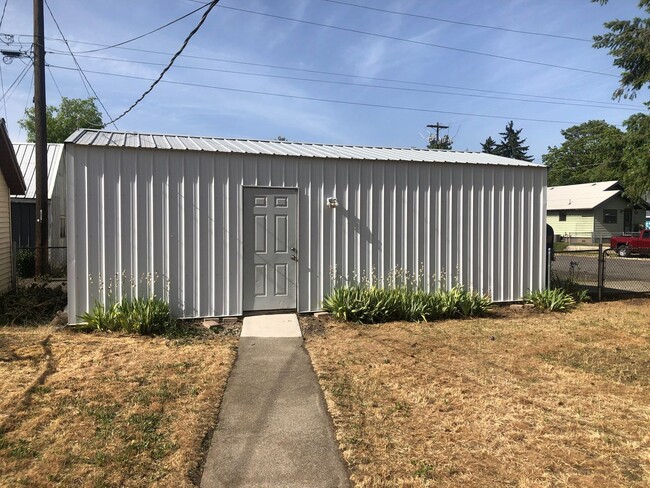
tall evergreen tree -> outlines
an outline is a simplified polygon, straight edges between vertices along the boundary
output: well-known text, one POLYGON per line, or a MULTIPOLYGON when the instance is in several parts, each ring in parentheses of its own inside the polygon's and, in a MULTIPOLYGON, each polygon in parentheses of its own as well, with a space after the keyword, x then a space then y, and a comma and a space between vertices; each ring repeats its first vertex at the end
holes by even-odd
POLYGON ((501 142, 496 145, 496 150, 495 154, 505 157, 531 162, 532 162, 534 158, 527 154, 529 147, 523 145, 526 139, 521 139, 520 136, 522 129, 515 130, 513 121, 510 121, 506 126, 505 131, 500 133, 502 137, 501 142))
POLYGON ((482 151, 483 153, 492 154, 497 154, 496 149, 496 141, 495 141, 489 136, 485 141, 484 143, 481 143, 482 151))

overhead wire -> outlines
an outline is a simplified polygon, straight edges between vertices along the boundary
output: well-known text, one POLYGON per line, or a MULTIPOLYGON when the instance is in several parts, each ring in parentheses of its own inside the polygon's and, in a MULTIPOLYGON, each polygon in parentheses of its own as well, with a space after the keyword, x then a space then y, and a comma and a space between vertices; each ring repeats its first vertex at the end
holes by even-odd
POLYGON ((31 63, 26 63, 23 68, 14 81, 10 86, 3 94, 2 98, 0 100, 4 102, 9 100, 12 94, 12 90, 20 84, 26 75, 26 74, 33 64, 31 63))
MULTIPOLYGON (((415 107, 407 107, 340 100, 286 94, 234 88, 196 83, 185 82, 166 80, 160 82, 174 85, 213 89, 217 90, 290 99, 321 102, 346 105, 389 109, 416 112, 431 113, 498 119, 560 124, 569 125, 574 125, 581 122, 572 121, 516 117, 512 116, 470 113, 427 109, 415 107)), ((88 73, 132 79, 147 80, 152 79, 138 76, 88 70, 88 73)), ((74 70, 74 68, 63 66, 51 65, 52 68, 67 70, 74 70)))
MULTIPOLYGON (((74 53, 70 47, 68 42, 63 33, 51 9, 47 0, 45 0, 45 4, 57 28, 57 29, 70 53, 77 68, 82 78, 82 82, 84 79, 90 89, 109 119, 111 118, 110 114, 103 103, 101 99, 93 87, 77 60, 74 53)), ((113 123, 116 130, 118 130, 117 126, 113 123)))
POLYGON ((478 24, 435 17, 391 10, 375 7, 336 0, 320 0, 325 2, 374 11, 408 17, 430 20, 443 23, 447 23, 472 27, 495 30, 519 34, 545 37, 584 42, 593 42, 592 39, 569 36, 547 33, 522 30, 482 24, 478 24))
MULTIPOLYGON (((34 76, 34 70, 29 70, 31 73, 30 82, 28 85, 29 87, 25 103, 25 107, 23 113, 27 114, 28 107, 30 103, 30 100, 32 100, 32 94, 34 90, 34 82, 33 84, 34 76)), ((23 127, 21 124, 19 124, 18 139, 20 139, 22 133, 23 127)))
MULTIPOLYGON (((627 107, 637 109, 644 109, 643 105, 615 102, 609 100, 605 101, 543 95, 483 89, 469 87, 421 82, 388 78, 365 76, 361 75, 329 71, 308 69, 277 65, 233 60, 222 58, 184 54, 183 58, 220 62, 243 65, 291 71, 370 80, 419 86, 425 86, 496 94, 546 99, 572 102, 589 103, 593 103, 618 107, 627 107)), ((125 47, 120 47, 119 49, 150 54, 167 55, 172 55, 166 52, 144 49, 125 47)), ((66 52, 54 49, 51 49, 47 52, 59 54, 67 54, 66 52)), ((82 44, 100 45, 100 44, 81 41, 73 41, 82 44)), ((84 57, 98 59, 104 59, 86 55, 79 55, 79 57, 84 57)), ((51 40, 61 41, 58 38, 47 38, 51 40)))
MULTIPOLYGON (((258 77, 280 79, 346 86, 381 89, 387 90, 448 95, 452 96, 514 101, 528 103, 535 103, 570 106, 636 111, 639 109, 625 106, 599 104, 591 103, 581 103, 564 101, 544 100, 534 100, 522 98, 516 98, 482 94, 466 93, 456 93, 452 92, 419 88, 401 87, 331 80, 319 78, 310 78, 263 73, 257 73, 242 71, 203 67, 180 65, 174 65, 178 69, 183 69, 213 72, 258 77)), ((165 64, 148 61, 81 55, 89 58, 108 61, 136 64, 140 65, 163 66, 165 64)), ((50 54, 61 55, 65 54, 58 52, 52 52, 50 54)))
MULTIPOLYGON (((0 17, 0 29, 1 29, 4 19, 8 2, 8 0, 5 0, 1 16, 0 17)), ((5 92, 4 85, 4 80, 1 63, 0 66, 0 86, 2 90, 3 96, 5 92)), ((3 99, 3 105, 5 120, 8 120, 7 111, 6 100, 3 99)))
POLYGON ((59 86, 55 78, 49 65, 46 65, 51 78, 58 92, 60 97, 63 98, 63 96, 59 86))
MULTIPOLYGON (((638 109, 644 109, 644 105, 638 105, 626 103, 575 98, 533 94, 483 89, 468 87, 439 84, 387 78, 365 76, 361 75, 320 70, 313 70, 309 69, 259 63, 240 61, 222 58, 184 54, 183 57, 190 59, 204 60, 237 64, 310 73, 372 80, 406 84, 454 89, 515 96, 519 96, 575 102, 590 103, 594 103, 619 107, 628 107, 638 109)), ((173 53, 146 49, 127 47, 117 47, 123 50, 168 56, 173 53)), ((79 44, 102 46, 108 45, 84 41, 70 41, 79 44)), ((12 35, 22 37, 32 37, 28 34, 10 34, 0 33, 0 35, 12 35)), ((64 52, 55 49, 51 49, 47 52, 53 53, 64 54, 64 52)), ((62 41, 62 39, 53 37, 46 37, 47 40, 56 41, 62 41)), ((86 57, 91 58, 91 56, 79 54, 79 57, 86 57)), ((82 51, 75 51, 76 54, 82 51)))
POLYGON ((609 73, 543 62, 524 59, 461 48, 434 43, 405 38, 356 29, 300 19, 235 7, 230 6, 220 5, 220 9, 226 9, 239 12, 262 16, 331 29, 374 37, 419 45, 432 47, 475 55, 546 67, 592 74, 610 77, 618 77, 618 75, 609 73))
POLYGON ((198 31, 204 23, 212 9, 218 4, 219 0, 213 0, 207 8, 195 28, 188 34, 179 50, 175 53, 167 65, 153 82, 149 88, 128 108, 121 114, 104 125, 113 124, 127 114, 141 102, 154 88, 162 79, 167 72, 172 66, 177 58, 181 55, 191 39, 198 31))
POLYGON ((163 25, 145 33, 131 38, 121 42, 110 45, 97 49, 82 51, 78 51, 74 54, 80 54, 91 53, 123 46, 124 45, 135 41, 143 38, 157 32, 178 22, 182 20, 207 7, 208 7, 209 3, 205 3, 201 6, 194 10, 163 25))

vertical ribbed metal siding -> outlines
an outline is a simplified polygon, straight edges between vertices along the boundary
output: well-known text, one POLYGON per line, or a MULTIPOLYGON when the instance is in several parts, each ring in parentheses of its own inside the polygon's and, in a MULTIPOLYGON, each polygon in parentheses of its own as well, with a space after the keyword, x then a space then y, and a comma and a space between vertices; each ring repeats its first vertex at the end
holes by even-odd
POLYGON ((299 311, 319 310, 323 294, 330 290, 332 271, 341 277, 370 277, 386 280, 396 268, 408 269, 420 283, 432 276, 451 287, 457 280, 471 289, 490 294, 495 301, 517 300, 527 291, 542 288, 544 275, 545 203, 546 172, 544 168, 462 164, 364 161, 128 148, 99 148, 69 145, 67 149, 68 178, 69 304, 71 321, 95 302, 114 296, 129 296, 153 292, 169 300, 176 314, 185 317, 239 315, 242 311, 242 185, 299 188, 299 311), (324 205, 326 197, 336 196, 340 207, 331 210, 324 205))

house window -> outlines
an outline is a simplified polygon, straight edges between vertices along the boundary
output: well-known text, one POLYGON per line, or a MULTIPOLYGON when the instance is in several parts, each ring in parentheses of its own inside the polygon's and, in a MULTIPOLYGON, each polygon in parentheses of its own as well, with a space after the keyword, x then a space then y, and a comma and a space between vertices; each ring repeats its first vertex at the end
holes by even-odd
POLYGON ((563 222, 566 221, 567 216, 567 212, 562 210, 560 210, 559 213, 559 221, 563 222))
POLYGON ((606 224, 616 224, 617 222, 617 210, 615 209, 604 209, 603 219, 603 223, 606 224))

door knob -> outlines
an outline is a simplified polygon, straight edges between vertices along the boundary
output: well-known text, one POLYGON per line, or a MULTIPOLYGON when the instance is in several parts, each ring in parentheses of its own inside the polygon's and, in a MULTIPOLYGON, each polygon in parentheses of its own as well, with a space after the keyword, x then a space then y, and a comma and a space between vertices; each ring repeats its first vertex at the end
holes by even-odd
POLYGON ((291 259, 295 261, 297 261, 297 257, 295 254, 291 256, 291 259))
POLYGON ((294 246, 293 248, 292 246, 291 251, 296 252, 297 252, 297 250, 294 246))

